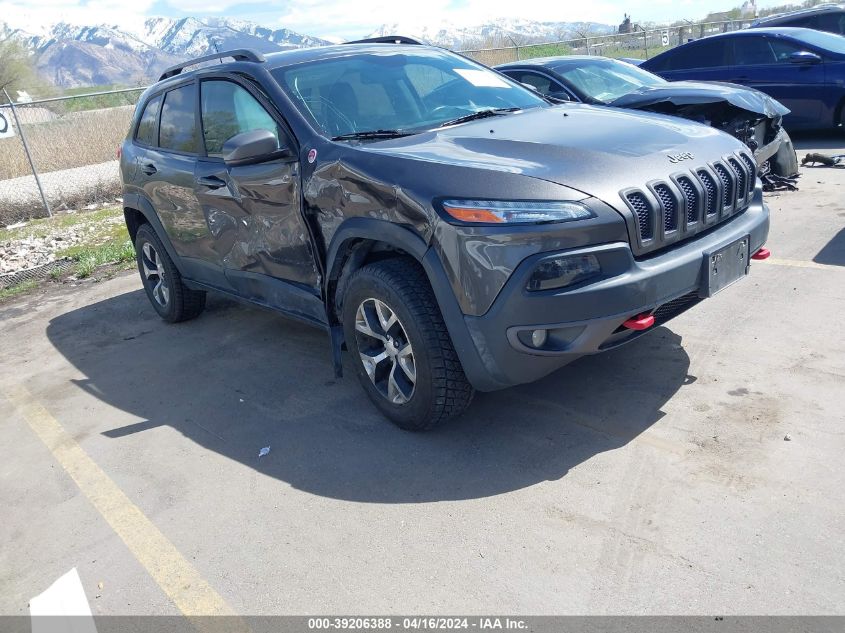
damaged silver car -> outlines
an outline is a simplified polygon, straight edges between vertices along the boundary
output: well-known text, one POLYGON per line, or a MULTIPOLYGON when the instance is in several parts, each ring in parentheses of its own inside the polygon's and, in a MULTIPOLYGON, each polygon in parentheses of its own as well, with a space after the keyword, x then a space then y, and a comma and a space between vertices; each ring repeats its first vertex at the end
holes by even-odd
POLYGON ((534 59, 497 66, 496 70, 534 89, 548 98, 557 101, 572 101, 630 109, 642 110, 681 117, 706 124, 726 132, 742 141, 753 151, 765 184, 778 185, 786 184, 798 174, 798 160, 790 138, 782 126, 782 117, 790 112, 786 107, 762 92, 734 84, 710 82, 668 82, 660 77, 626 62, 597 56, 567 56, 534 59))

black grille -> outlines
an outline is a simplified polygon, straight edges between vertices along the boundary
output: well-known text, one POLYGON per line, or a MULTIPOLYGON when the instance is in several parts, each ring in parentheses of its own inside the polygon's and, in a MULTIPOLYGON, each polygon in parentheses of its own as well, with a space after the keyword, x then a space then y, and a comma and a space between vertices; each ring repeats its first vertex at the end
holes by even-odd
POLYGON ((748 178, 745 170, 736 159, 731 158, 728 162, 735 173, 737 178, 737 182, 738 198, 744 198, 747 194, 747 186, 748 178))
POLYGON ((714 168, 722 183, 723 188, 722 193, 722 203, 723 209, 731 206, 734 199, 734 182, 727 170, 722 164, 715 164, 714 168))
POLYGON ((698 201, 699 197, 698 192, 688 177, 679 177, 678 184, 683 194, 686 205, 686 216, 688 225, 696 222, 698 218, 698 201))
POLYGON ((748 185, 748 189, 749 193, 753 192, 756 182, 756 176, 758 168, 755 162, 745 154, 740 154, 741 159, 745 164, 751 177, 748 185))
POLYGON ((705 192, 705 212, 706 216, 711 216, 717 213, 718 209, 716 203, 718 190, 715 182, 711 175, 706 171, 700 169, 697 173, 703 184, 705 192))
POLYGON ((702 300, 697 291, 694 291, 672 300, 660 306, 652 313, 655 319, 655 325, 659 325, 666 322, 690 308, 702 300))
POLYGON ((677 202, 667 186, 663 184, 657 184, 654 189, 663 206, 663 217, 664 231, 668 233, 677 229, 678 223, 677 202))
POLYGON ((633 192, 626 196, 628 201, 637 217, 640 236, 641 240, 647 240, 653 238, 653 232, 651 218, 651 208, 643 193, 637 192, 633 192))

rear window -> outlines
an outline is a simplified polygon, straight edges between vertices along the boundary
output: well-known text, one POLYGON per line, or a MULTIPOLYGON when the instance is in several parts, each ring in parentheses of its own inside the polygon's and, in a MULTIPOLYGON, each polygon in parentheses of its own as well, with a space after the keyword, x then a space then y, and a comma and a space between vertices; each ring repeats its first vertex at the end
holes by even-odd
POLYGON ((159 145, 162 149, 168 149, 181 152, 192 153, 197 153, 196 90, 195 84, 189 84, 169 91, 165 96, 161 114, 159 145))
POLYGON ((157 119, 162 100, 161 96, 157 96, 147 102, 140 120, 136 134, 136 140, 140 143, 147 145, 153 146, 157 145, 157 119))

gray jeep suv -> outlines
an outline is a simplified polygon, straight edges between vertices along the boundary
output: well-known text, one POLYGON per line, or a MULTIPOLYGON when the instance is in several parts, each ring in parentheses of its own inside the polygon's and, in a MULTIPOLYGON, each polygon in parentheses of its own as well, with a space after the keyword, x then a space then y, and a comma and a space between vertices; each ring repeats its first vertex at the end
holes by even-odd
POLYGON ((206 57, 170 69, 141 98, 120 158, 126 222, 136 248, 140 276, 153 307, 166 322, 198 317, 210 289, 324 328, 330 337, 336 373, 341 370, 341 349, 347 349, 364 390, 386 416, 405 429, 427 429, 464 411, 476 390, 489 391, 535 380, 584 355, 616 347, 652 329, 748 274, 749 259, 765 257, 769 219, 752 155, 740 141, 709 127, 669 117, 575 104, 554 105, 509 78, 446 50, 414 44, 365 42, 266 55, 244 50, 206 57), (225 57, 233 60, 185 72, 186 67, 225 57))

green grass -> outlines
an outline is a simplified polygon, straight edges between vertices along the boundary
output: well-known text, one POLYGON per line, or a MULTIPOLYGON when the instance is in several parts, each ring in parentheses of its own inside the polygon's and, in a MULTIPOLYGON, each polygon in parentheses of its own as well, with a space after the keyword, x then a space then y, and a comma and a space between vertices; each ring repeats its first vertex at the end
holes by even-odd
MULTIPOLYGON (((54 270, 48 275, 49 280, 58 281, 67 275, 73 275, 80 279, 94 276, 99 267, 111 264, 123 269, 131 268, 135 258, 135 252, 123 220, 122 208, 111 207, 92 211, 73 214, 64 214, 49 218, 30 221, 25 226, 12 229, 6 228, 0 229, 0 242, 32 237, 46 237, 52 235, 61 235, 63 231, 72 227, 84 230, 84 237, 81 242, 55 252, 56 259, 69 258, 74 262, 70 269, 65 271, 54 270)), ((0 301, 21 295, 39 286, 40 281, 27 281, 16 286, 0 290, 0 301)), ((105 273, 114 272, 113 267, 105 273)))
POLYGON ((28 280, 30 281, 25 281, 17 285, 0 289, 0 301, 12 298, 23 294, 39 286, 39 282, 36 280, 28 280))
POLYGON ((85 278, 90 276, 97 268, 106 264, 122 264, 135 260, 135 254, 134 247, 130 240, 126 227, 122 222, 118 224, 106 224, 96 229, 88 236, 84 242, 57 252, 57 257, 61 258, 66 257, 75 261, 72 271, 78 278, 85 278))

